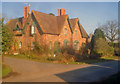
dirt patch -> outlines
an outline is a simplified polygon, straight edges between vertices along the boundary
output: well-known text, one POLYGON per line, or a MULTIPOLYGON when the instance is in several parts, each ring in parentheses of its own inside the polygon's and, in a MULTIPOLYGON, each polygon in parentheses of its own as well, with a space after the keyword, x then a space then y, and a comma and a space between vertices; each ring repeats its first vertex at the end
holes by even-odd
POLYGON ((17 72, 12 72, 12 74, 11 72, 12 76, 17 76, 21 74, 17 72))

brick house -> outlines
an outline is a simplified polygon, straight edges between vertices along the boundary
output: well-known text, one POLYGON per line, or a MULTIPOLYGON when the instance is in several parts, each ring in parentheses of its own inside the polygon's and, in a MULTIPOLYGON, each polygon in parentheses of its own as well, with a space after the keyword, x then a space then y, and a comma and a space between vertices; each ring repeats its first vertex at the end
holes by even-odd
MULTIPOLYGON (((58 16, 56 16, 32 10, 33 11, 29 12, 29 6, 25 7, 24 8, 24 17, 17 18, 15 19, 11 19, 7 24, 8 26, 12 31, 15 35, 14 34, 15 43, 18 43, 18 48, 22 50, 33 49, 34 47, 34 43, 37 42, 38 44, 44 46, 42 47, 48 46, 50 50, 51 49, 54 47, 65 47, 69 46, 75 49, 75 50, 79 50, 82 44, 86 43, 87 41, 88 36, 86 32, 82 26, 79 22, 79 19, 77 18, 70 19, 69 17, 70 16, 65 14, 65 9, 61 8, 62 9, 58 9, 58 16)), ((17 49, 16 48, 16 46, 13 42, 12 47, 13 50, 17 49)))

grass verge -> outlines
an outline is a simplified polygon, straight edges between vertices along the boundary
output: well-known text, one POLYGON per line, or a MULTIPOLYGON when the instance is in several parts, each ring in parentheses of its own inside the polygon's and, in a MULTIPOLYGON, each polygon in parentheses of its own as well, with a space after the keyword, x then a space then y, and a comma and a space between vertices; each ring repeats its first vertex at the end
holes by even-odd
POLYGON ((2 64, 2 78, 4 78, 8 76, 9 76, 12 71, 12 70, 8 65, 2 64))
MULTIPOLYGON (((61 63, 57 62, 57 63, 62 64, 89 64, 101 62, 105 62, 115 60, 119 58, 116 56, 106 56, 108 57, 103 57, 99 59, 95 59, 83 60, 79 62, 73 62, 65 63, 61 63)), ((48 58, 41 56, 37 56, 33 58, 28 57, 30 56, 26 56, 24 55, 21 54, 17 55, 6 55, 4 56, 16 58, 29 60, 36 61, 44 63, 53 63, 53 61, 50 61, 46 59, 48 58)))

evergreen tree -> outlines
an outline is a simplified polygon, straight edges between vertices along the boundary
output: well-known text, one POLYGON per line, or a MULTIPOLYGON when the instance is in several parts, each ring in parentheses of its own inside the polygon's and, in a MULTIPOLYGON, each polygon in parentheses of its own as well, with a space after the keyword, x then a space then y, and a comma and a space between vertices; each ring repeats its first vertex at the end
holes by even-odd
POLYGON ((5 52, 10 48, 11 44, 11 43, 13 39, 13 37, 12 39, 13 35, 10 30, 3 22, 4 22, 4 18, 3 17, 0 21, 1 25, 2 24, 1 28, 2 26, 2 52, 4 53, 5 52))
POLYGON ((105 39, 106 41, 104 33, 101 29, 97 28, 95 31, 93 37, 92 35, 91 44, 93 50, 94 46, 94 45, 97 39, 98 40, 100 38, 105 39))

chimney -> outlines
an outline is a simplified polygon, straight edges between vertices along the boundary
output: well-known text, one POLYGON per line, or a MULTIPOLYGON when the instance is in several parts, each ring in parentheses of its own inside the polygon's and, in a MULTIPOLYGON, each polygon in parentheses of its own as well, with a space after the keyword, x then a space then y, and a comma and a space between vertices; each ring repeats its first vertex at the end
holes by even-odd
POLYGON ((63 8, 59 9, 58 10, 58 16, 65 15, 65 9, 63 8))
POLYGON ((22 20, 23 24, 22 22, 23 26, 23 28, 29 15, 29 6, 26 7, 24 7, 24 18, 22 20))
POLYGON ((29 6, 25 7, 24 8, 24 18, 27 18, 29 14, 29 6))

